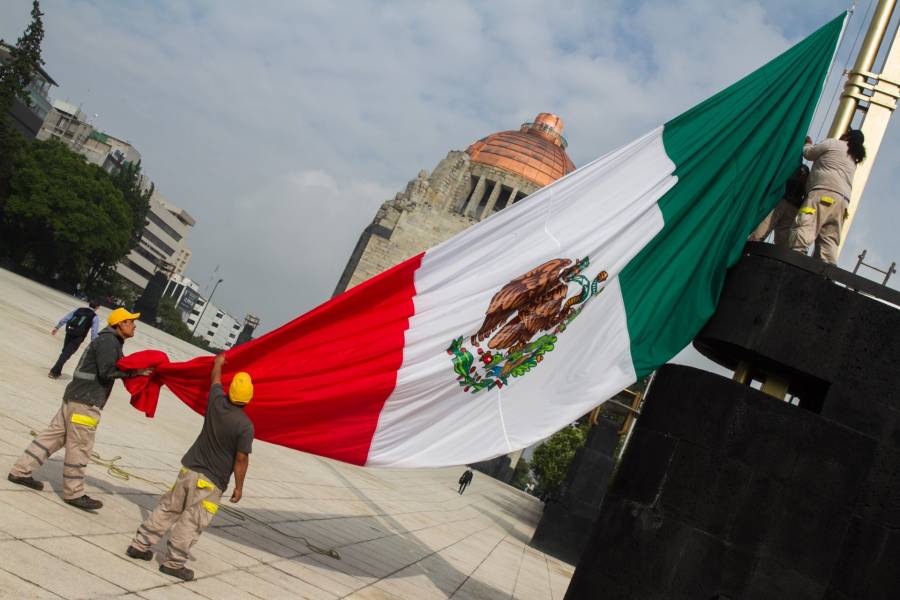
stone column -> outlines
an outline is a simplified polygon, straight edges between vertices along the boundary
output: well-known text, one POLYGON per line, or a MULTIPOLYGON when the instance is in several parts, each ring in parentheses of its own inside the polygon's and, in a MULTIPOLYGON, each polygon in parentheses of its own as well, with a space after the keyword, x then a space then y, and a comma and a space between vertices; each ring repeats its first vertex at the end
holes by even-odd
POLYGON ((478 208, 477 204, 473 207, 471 216, 479 219, 484 218, 489 215, 493 208, 502 189, 502 185, 499 181, 494 184, 491 192, 484 209, 481 215, 476 214, 478 208))
POLYGON ((478 181, 474 189, 462 211, 461 211, 463 215, 471 214, 473 207, 477 207, 484 192, 486 181, 484 175, 480 175, 478 181))
MULTIPOLYGON (((500 183, 501 182, 497 182, 487 203, 484 210, 480 216, 481 219, 485 218, 490 215, 493 211, 497 201, 502 187, 500 183)), ((514 188, 512 194, 513 192, 513 198, 515 193, 517 193, 517 188, 514 188)))
POLYGON ((519 191, 517 187, 512 189, 506 201, 504 208, 511 206, 515 199, 519 191))

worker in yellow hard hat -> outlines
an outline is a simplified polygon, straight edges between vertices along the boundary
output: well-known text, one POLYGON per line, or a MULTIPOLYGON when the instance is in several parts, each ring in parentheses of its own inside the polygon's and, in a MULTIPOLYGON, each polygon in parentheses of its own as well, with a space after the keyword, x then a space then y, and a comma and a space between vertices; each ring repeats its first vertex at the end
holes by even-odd
POLYGON ((84 510, 96 510, 103 506, 101 501, 91 498, 84 493, 84 478, 102 411, 117 379, 151 374, 152 370, 120 371, 115 364, 123 355, 123 343, 133 336, 140 313, 132 313, 123 308, 115 308, 107 319, 107 327, 101 330, 82 355, 75 369, 72 380, 65 388, 62 405, 47 429, 34 438, 9 473, 8 480, 35 490, 43 490, 43 483, 34 479, 31 474, 60 448, 65 447, 63 478, 63 496, 66 503, 84 510))
POLYGON ((128 557, 150 561, 153 555, 150 548, 169 531, 166 557, 159 567, 160 571, 186 581, 193 579, 193 571, 185 567, 191 547, 216 514, 220 498, 226 489, 233 472, 235 481, 235 487, 230 499, 233 504, 240 501, 254 436, 254 426, 243 410, 253 397, 253 384, 250 374, 242 372, 233 375, 226 394, 222 382, 222 369, 226 362, 225 354, 219 354, 214 361, 208 403, 201 432, 194 443, 182 459, 182 467, 172 488, 161 497, 156 508, 139 527, 126 552, 128 557))

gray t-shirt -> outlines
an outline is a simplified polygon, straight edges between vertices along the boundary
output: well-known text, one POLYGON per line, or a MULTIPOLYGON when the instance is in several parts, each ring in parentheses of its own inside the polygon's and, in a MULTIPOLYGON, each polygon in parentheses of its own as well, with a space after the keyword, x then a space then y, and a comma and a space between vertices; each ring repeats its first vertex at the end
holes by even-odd
POLYGON ((812 160, 813 164, 807 182, 807 193, 816 190, 825 190, 842 194, 849 202, 851 191, 851 186, 857 165, 848 152, 848 145, 846 141, 829 138, 817 144, 804 145, 803 156, 808 160, 812 160))
POLYGON ((242 408, 231 403, 220 384, 213 384, 210 389, 208 404, 202 429, 196 440, 182 459, 182 465, 191 470, 204 474, 222 491, 226 489, 232 474, 236 452, 251 453, 254 434, 254 427, 242 408))

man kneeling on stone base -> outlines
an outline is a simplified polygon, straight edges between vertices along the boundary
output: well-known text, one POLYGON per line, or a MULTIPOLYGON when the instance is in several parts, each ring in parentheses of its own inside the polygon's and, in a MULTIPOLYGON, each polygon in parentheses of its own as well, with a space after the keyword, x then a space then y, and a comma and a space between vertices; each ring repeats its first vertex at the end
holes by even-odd
POLYGON ((182 459, 182 468, 172 488, 162 496, 156 508, 139 527, 126 553, 131 558, 150 560, 153 555, 150 549, 162 536, 169 532, 166 557, 160 566, 159 571, 187 581, 193 579, 193 571, 184 567, 191 548, 218 510, 218 503, 234 472, 235 488, 230 499, 233 504, 240 501, 254 435, 254 426, 243 410, 253 396, 253 387, 250 375, 244 372, 237 373, 230 384, 227 397, 221 382, 221 372, 226 360, 223 353, 216 357, 212 371, 210 392, 202 429, 197 439, 182 459))

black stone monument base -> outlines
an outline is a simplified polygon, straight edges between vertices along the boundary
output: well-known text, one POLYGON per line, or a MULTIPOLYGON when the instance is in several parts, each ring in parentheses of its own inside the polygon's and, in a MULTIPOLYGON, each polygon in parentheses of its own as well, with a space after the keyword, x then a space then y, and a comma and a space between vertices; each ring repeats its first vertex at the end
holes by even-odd
POLYGON ((835 600, 900 598, 900 299, 900 293, 802 255, 765 244, 747 244, 744 257, 729 272, 715 313, 694 341, 696 348, 717 362, 733 368, 741 363, 753 379, 770 383, 773 390, 785 385, 799 407, 728 379, 692 368, 667 365, 658 371, 587 548, 578 565, 566 598, 655 599, 750 599, 835 600))
POLYGON ((141 313, 141 320, 151 325, 155 325, 159 306, 163 293, 168 282, 168 276, 162 271, 157 271, 149 281, 147 285, 135 303, 134 308, 135 312, 141 313))
POLYGON ((708 599, 715 598, 817 600, 898 598, 900 589, 900 453, 869 436, 725 378, 689 367, 667 365, 658 371, 616 477, 607 494, 589 544, 578 565, 565 599, 708 599))
POLYGON ((615 466, 614 454, 618 441, 618 425, 602 418, 590 431, 585 446, 578 450, 568 472, 558 498, 545 504, 543 514, 530 543, 532 547, 570 564, 576 564, 584 549, 598 516, 600 507, 615 466))

